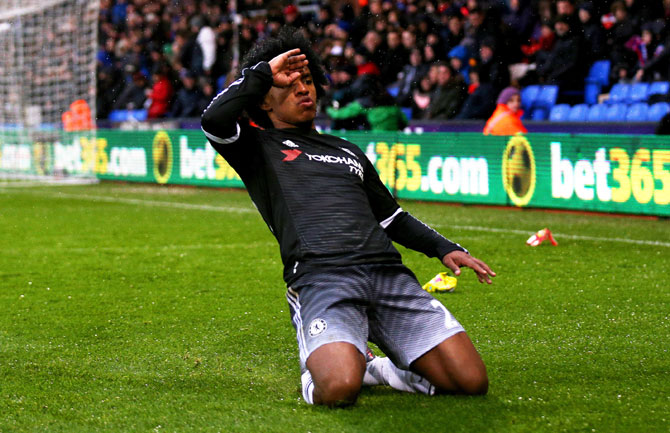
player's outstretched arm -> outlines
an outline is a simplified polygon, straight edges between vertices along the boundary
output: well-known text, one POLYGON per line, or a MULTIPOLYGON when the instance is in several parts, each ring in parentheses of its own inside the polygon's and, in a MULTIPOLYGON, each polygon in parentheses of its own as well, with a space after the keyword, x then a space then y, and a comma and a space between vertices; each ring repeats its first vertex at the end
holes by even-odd
POLYGON ((462 251, 455 250, 448 253, 442 258, 442 263, 448 268, 453 271, 456 276, 460 275, 461 272, 460 267, 464 266, 473 269, 481 283, 485 282, 491 284, 491 277, 495 277, 496 273, 483 261, 474 257, 469 254, 462 251))

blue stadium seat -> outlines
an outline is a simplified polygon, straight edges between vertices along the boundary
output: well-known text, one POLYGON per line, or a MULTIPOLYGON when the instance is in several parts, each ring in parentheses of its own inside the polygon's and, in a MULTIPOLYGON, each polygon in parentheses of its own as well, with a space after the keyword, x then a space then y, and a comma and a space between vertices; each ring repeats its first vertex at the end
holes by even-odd
POLYGON ((547 120, 549 115, 549 111, 545 108, 541 107, 537 107, 532 109, 530 120, 531 119, 535 121, 543 121, 547 120))
POLYGON ((652 104, 647 113, 647 121, 651 121, 656 122, 660 121, 670 110, 670 104, 663 102, 652 104))
POLYGON ((595 104, 590 107, 587 116, 587 122, 602 122, 606 121, 606 115, 608 106, 604 104, 595 104))
POLYGON ((402 112, 404 113, 407 119, 407 120, 411 120, 413 112, 412 107, 400 107, 402 112))
MULTIPOLYGON (((538 121, 547 120, 552 107, 555 105, 559 89, 557 85, 545 85, 540 87, 539 92, 531 107, 531 118, 538 121)), ((522 100, 523 102, 523 95, 522 100)))
POLYGON ((631 122, 642 122, 647 121, 649 105, 640 101, 639 103, 635 103, 630 106, 627 111, 626 116, 626 121, 631 122))
POLYGON ((549 111, 556 103, 559 88, 555 85, 545 85, 542 86, 538 95, 533 104, 533 108, 543 108, 549 111))
POLYGON ((588 105, 596 104, 598 96, 601 92, 602 87, 609 85, 609 78, 611 63, 608 59, 594 62, 589 71, 589 73, 585 80, 584 101, 588 105))
POLYGON ((549 120, 553 122, 563 122, 567 121, 571 108, 568 104, 558 104, 553 107, 550 112, 549 116, 549 120))
POLYGON ((522 107, 525 112, 528 117, 532 107, 540 91, 540 85, 531 85, 526 87, 521 90, 521 99, 522 107))
POLYGON ((571 108, 569 115, 567 120, 571 122, 584 122, 587 120, 587 116, 589 111, 589 106, 585 104, 577 104, 571 108))
POLYGON ((608 107, 605 118, 606 122, 621 122, 626 120, 627 111, 628 109, 627 105, 622 103, 613 104, 608 107))
POLYGON ((146 121, 148 114, 147 110, 143 109, 144 110, 115 110, 111 111, 108 119, 112 122, 118 123, 132 120, 137 121, 146 121))
POLYGON ((627 84, 622 84, 618 83, 613 85, 610 91, 610 96, 608 102, 610 104, 617 104, 624 103, 628 100, 631 86, 627 84))
POLYGON ((631 85, 629 93, 627 102, 632 103, 636 103, 646 101, 647 99, 649 84, 640 82, 641 83, 635 83, 631 85))
POLYGON ((663 81, 661 82, 654 82, 650 84, 648 90, 647 95, 647 99, 653 95, 657 94, 666 95, 670 92, 670 82, 663 81))
POLYGON ((609 85, 609 78, 611 66, 611 62, 608 60, 601 60, 593 63, 590 69, 585 81, 588 83, 592 83, 597 84, 601 86, 605 86, 609 85))

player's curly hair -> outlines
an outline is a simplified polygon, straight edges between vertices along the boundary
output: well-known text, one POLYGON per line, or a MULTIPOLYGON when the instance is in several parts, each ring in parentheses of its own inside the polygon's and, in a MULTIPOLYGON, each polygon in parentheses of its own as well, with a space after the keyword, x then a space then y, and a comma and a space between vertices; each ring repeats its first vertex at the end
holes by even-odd
MULTIPOLYGON (((306 55, 308 62, 308 67, 315 85, 318 99, 325 94, 325 87, 328 83, 320 58, 312 48, 310 43, 299 29, 289 26, 282 28, 276 37, 264 39, 256 43, 244 57, 241 63, 238 76, 241 76, 241 70, 251 67, 262 61, 269 61, 278 55, 295 48, 299 48, 301 53, 306 55)), ((259 125, 265 127, 272 127, 272 123, 266 113, 257 106, 247 108, 247 113, 252 120, 259 125)))

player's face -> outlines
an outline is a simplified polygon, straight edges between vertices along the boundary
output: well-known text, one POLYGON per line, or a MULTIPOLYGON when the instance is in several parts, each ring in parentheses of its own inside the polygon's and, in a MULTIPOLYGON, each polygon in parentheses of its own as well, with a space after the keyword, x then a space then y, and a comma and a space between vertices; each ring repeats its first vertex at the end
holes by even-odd
POLYGON ((267 111, 268 115, 276 128, 289 128, 308 124, 312 126, 316 113, 317 102, 316 87, 312 78, 311 73, 308 67, 304 67, 300 78, 293 82, 289 87, 281 88, 273 86, 266 96, 262 107, 267 111))

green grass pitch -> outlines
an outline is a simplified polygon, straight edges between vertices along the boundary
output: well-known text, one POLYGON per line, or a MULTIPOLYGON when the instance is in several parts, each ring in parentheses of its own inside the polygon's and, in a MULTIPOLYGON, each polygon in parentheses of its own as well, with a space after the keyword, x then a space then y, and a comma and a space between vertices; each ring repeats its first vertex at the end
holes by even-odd
MULTIPOLYGON (((490 264, 499 274, 492 286, 480 285, 471 271, 465 271, 454 294, 436 294, 465 326, 488 367, 491 391, 484 397, 425 396, 400 393, 384 387, 364 389, 356 406, 340 411, 308 406, 300 398, 298 352, 287 309, 278 247, 244 192, 140 185, 37 186, 3 183, 0 192, 0 432, 525 432, 669 432, 670 426, 670 291, 669 286, 670 222, 644 219, 404 202, 402 206, 490 264), (560 246, 527 247, 526 238, 545 226, 554 232, 560 246)), ((405 262, 424 282, 443 269, 438 261, 401 248, 405 262)))

